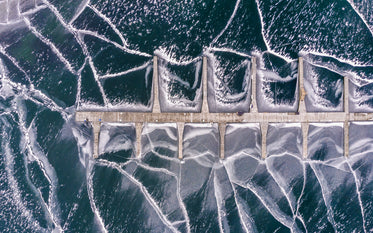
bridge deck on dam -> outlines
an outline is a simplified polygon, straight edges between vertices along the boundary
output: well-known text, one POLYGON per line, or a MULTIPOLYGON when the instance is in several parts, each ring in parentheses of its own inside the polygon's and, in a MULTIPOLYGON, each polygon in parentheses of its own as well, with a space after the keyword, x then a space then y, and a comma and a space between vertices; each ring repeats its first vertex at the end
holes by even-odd
POLYGON ((158 86, 157 57, 153 58, 153 108, 152 112, 113 112, 77 111, 75 115, 75 120, 79 122, 86 121, 90 121, 94 129, 94 145, 93 156, 97 157, 99 153, 98 147, 100 127, 101 122, 118 122, 126 123, 130 122, 135 123, 136 133, 136 152, 137 156, 141 156, 141 134, 143 123, 177 123, 179 133, 178 156, 181 160, 183 158, 182 149, 183 131, 185 123, 219 123, 220 141, 220 157, 224 159, 224 143, 225 127, 227 123, 260 123, 262 136, 262 157, 266 158, 266 136, 269 123, 285 123, 296 122, 301 123, 303 138, 303 156, 307 157, 307 144, 308 124, 316 122, 344 122, 344 150, 345 156, 348 156, 348 142, 349 138, 348 129, 348 122, 353 121, 366 121, 373 120, 373 113, 349 113, 348 81, 345 77, 344 86, 344 112, 307 112, 304 100, 306 93, 304 88, 303 67, 303 59, 299 57, 298 68, 298 78, 299 104, 297 112, 282 113, 268 112, 266 113, 258 112, 256 100, 256 61, 255 57, 252 58, 251 77, 251 83, 252 91, 250 112, 246 113, 210 113, 207 98, 207 58, 203 57, 202 80, 202 89, 203 95, 201 113, 179 113, 161 112, 159 101, 158 86))

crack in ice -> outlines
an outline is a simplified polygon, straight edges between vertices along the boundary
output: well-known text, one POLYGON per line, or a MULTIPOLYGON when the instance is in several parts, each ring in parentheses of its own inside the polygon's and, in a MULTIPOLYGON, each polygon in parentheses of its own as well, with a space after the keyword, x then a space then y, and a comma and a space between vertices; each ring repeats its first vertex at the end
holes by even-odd
POLYGON ((233 194, 234 199, 236 204, 239 216, 241 224, 244 228, 245 232, 249 233, 250 232, 246 225, 246 224, 242 216, 244 215, 242 213, 245 211, 240 208, 242 208, 239 203, 237 199, 237 192, 231 180, 230 174, 224 164, 224 166, 223 167, 227 174, 228 178, 228 180, 232 188, 233 194))
POLYGON ((213 40, 210 44, 210 45, 216 43, 217 41, 223 34, 228 28, 232 22, 235 17, 236 14, 241 1, 242 0, 236 0, 236 3, 233 11, 228 21, 227 22, 227 23, 223 29, 213 40))
MULTIPOLYGON (((13 175, 14 171, 14 166, 13 164, 14 160, 12 155, 11 154, 11 150, 8 143, 4 143, 4 141, 3 140, 2 147, 5 151, 4 150, 5 169, 7 176, 8 180, 8 184, 13 192, 12 193, 12 197, 15 201, 15 205, 21 210, 21 216, 25 217, 29 223, 34 223, 36 222, 30 211, 27 207, 22 204, 22 198, 19 190, 18 183, 14 177, 13 175)), ((8 138, 6 134, 7 130, 3 124, 2 131, 2 136, 4 139, 8 138)), ((32 224, 36 227, 40 229, 40 225, 36 225, 32 224)))
POLYGON ((333 211, 330 205, 330 201, 328 195, 330 192, 323 184, 325 183, 323 182, 322 181, 322 177, 320 177, 320 175, 314 167, 314 164, 311 163, 309 164, 315 175, 321 188, 321 192, 323 199, 325 205, 327 209, 327 218, 333 227, 334 231, 337 232, 336 225, 336 223, 334 217, 333 211))
POLYGON ((162 211, 160 207, 158 206, 156 202, 149 193, 142 183, 133 177, 115 163, 107 161, 103 162, 100 162, 100 164, 113 168, 120 172, 121 174, 125 176, 134 184, 139 188, 148 202, 153 208, 162 222, 171 230, 174 232, 178 232, 177 230, 169 220, 168 220, 166 216, 164 216, 162 211))
POLYGON ((348 159, 349 158, 346 158, 346 162, 353 176, 356 189, 356 193, 358 198, 359 204, 360 209, 363 223, 363 229, 365 233, 367 232, 366 226, 366 222, 364 210, 362 201, 361 196, 361 194, 359 190, 361 185, 355 171, 352 167, 348 159))
POLYGON ((249 183, 248 183, 245 185, 234 182, 236 185, 249 190, 255 195, 265 208, 276 220, 291 231, 292 223, 291 223, 282 217, 277 215, 274 211, 262 197, 256 192, 254 187, 249 183))
MULTIPOLYGON (((307 178, 306 175, 306 167, 304 162, 300 163, 302 164, 303 177, 303 181, 301 193, 297 201, 297 206, 295 214, 296 217, 300 217, 298 219, 301 221, 303 226, 306 231, 307 232, 308 232, 307 227, 304 221, 304 220, 299 214, 300 203, 304 194, 305 189, 306 185, 307 178)), ((294 220, 294 225, 295 223, 295 218, 294 220)))
MULTIPOLYGON (((29 128, 26 128, 25 125, 24 121, 20 121, 19 124, 20 127, 26 140, 26 149, 33 158, 38 164, 44 176, 48 181, 52 187, 54 182, 53 182, 44 165, 45 161, 43 161, 37 156, 36 155, 32 146, 31 140, 29 134, 30 129, 32 124, 31 123, 29 128)), ((32 185, 33 189, 37 190, 39 199, 43 205, 43 207, 48 212, 50 220, 52 221, 54 225, 61 229, 61 227, 59 223, 57 223, 61 221, 58 215, 60 215, 59 210, 59 208, 57 208, 57 213, 53 212, 51 206, 56 212, 56 207, 57 205, 53 200, 48 202, 52 203, 50 207, 47 203, 46 204, 42 196, 41 191, 35 187, 35 186, 29 179, 29 177, 26 177, 29 182, 30 185, 32 185)), ((55 194, 56 190, 54 190, 51 186, 50 196, 56 196, 55 194)), ((18 114, 20 119, 24 118, 24 116, 22 116, 22 112, 21 110, 18 114)), ((27 166, 25 166, 27 171, 28 172, 27 166)))
POLYGON ((177 193, 176 191, 178 201, 181 208, 186 222, 187 228, 187 233, 189 233, 191 232, 190 221, 186 207, 181 197, 181 187, 180 189, 181 184, 180 179, 181 181, 181 168, 182 164, 180 162, 179 165, 179 174, 177 180, 177 193))
MULTIPOLYGON (((217 190, 218 190, 219 185, 217 183, 217 179, 215 173, 215 169, 212 168, 211 171, 209 178, 210 181, 210 175, 211 177, 213 173, 214 175, 213 174, 214 178, 213 180, 214 188, 214 194, 215 200, 217 207, 218 219, 218 223, 220 231, 220 232, 224 232, 223 226, 222 213, 223 211, 220 204, 221 204, 222 200, 222 199, 219 194, 217 190)), ((225 214, 224 212, 223 214, 225 214)))
POLYGON ((77 74, 75 70, 73 69, 71 64, 69 62, 62 54, 54 44, 46 38, 40 33, 36 30, 36 28, 32 26, 30 22, 27 18, 23 17, 23 20, 28 27, 34 35, 38 38, 45 44, 50 47, 50 48, 53 52, 59 59, 60 61, 64 63, 67 69, 72 73, 76 75, 77 74))
POLYGON ((102 217, 101 218, 100 212, 95 203, 94 197, 93 180, 93 162, 89 164, 87 171, 87 182, 88 196, 90 201, 90 205, 93 212, 97 219, 102 231, 106 233, 108 233, 108 232, 105 227, 105 224, 102 217))
POLYGON ((354 11, 359 17, 367 28, 371 35, 373 36, 373 26, 369 25, 369 24, 365 18, 359 11, 351 0, 346 0, 352 8, 354 11))
POLYGON ((108 23, 111 28, 112 29, 113 29, 117 36, 119 36, 123 45, 127 47, 128 45, 126 41, 123 36, 113 23, 101 12, 93 6, 89 4, 86 6, 91 9, 94 12, 107 23, 108 23))

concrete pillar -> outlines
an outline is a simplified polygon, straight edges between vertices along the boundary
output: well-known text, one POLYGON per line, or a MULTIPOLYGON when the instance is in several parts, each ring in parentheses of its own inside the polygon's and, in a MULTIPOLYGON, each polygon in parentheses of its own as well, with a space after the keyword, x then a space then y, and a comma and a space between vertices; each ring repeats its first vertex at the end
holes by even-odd
POLYGON ((344 77, 344 111, 345 113, 349 113, 349 81, 348 77, 344 77))
POLYGON ((152 112, 155 113, 159 113, 161 112, 160 108, 159 99, 159 88, 158 67, 157 60, 158 62, 157 56, 154 56, 153 59, 153 107, 152 112))
POLYGON ((344 77, 344 111, 346 115, 346 118, 344 124, 344 156, 347 157, 349 156, 349 120, 348 122, 349 116, 349 81, 348 77, 344 77))
POLYGON ((225 157, 225 135, 226 127, 226 123, 219 123, 219 129, 220 141, 219 146, 220 144, 220 159, 224 159, 225 157))
POLYGON ((256 57, 253 56, 251 60, 251 105, 250 112, 256 113, 257 112, 258 112, 256 97, 256 78, 257 80, 256 71, 256 57))
POLYGON ((267 139, 268 123, 269 122, 262 122, 264 123, 260 123, 262 139, 261 144, 261 155, 264 160, 267 156, 266 145, 267 139))
POLYGON ((344 125, 344 156, 347 157, 349 156, 349 121, 347 120, 345 120, 344 125))
POLYGON ((141 142, 141 137, 143 125, 142 123, 135 123, 136 137, 136 157, 139 158, 141 157, 141 147, 142 143, 141 142))
POLYGON ((308 154, 308 137, 309 123, 303 122, 301 124, 302 133, 303 143, 302 148, 302 152, 303 158, 307 158, 308 154))
POLYGON ((298 79, 299 97, 299 102, 298 111, 300 114, 305 113, 306 113, 305 98, 307 94, 304 88, 304 81, 303 62, 303 58, 301 57, 299 57, 298 64, 298 79))
POLYGON ((184 127, 185 123, 183 122, 177 122, 178 136, 178 157, 179 159, 183 159, 183 137, 184 127))
POLYGON ((202 108, 201 112, 204 113, 209 113, 208 98, 208 88, 207 71, 207 58, 203 56, 202 76, 202 93, 203 99, 202 104, 202 108))
POLYGON ((99 147, 99 142, 100 130, 101 122, 92 122, 93 131, 94 135, 93 148, 93 158, 98 158, 99 154, 100 154, 99 147))

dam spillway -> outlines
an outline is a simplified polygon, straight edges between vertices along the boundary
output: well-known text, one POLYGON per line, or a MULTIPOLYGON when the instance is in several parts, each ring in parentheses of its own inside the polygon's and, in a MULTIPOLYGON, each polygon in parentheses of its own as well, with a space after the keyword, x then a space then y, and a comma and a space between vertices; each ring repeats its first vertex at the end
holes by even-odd
POLYGON ((348 104, 349 100, 349 83, 348 78, 344 77, 344 88, 343 92, 344 112, 306 112, 305 100, 306 92, 304 87, 303 66, 303 59, 301 56, 298 61, 298 96, 299 100, 297 112, 258 112, 256 96, 257 87, 256 82, 256 58, 252 56, 251 67, 251 102, 250 111, 245 113, 213 113, 209 111, 207 96, 208 92, 207 71, 207 58, 203 56, 202 79, 202 103, 201 112, 197 113, 191 112, 161 112, 159 101, 158 59, 155 55, 153 58, 153 65, 154 69, 153 74, 153 107, 152 112, 86 111, 77 111, 74 119, 78 122, 91 122, 94 134, 93 147, 93 157, 97 158, 99 154, 99 143, 100 125, 104 122, 127 123, 134 123, 136 131, 136 156, 141 157, 141 134, 144 123, 176 123, 178 131, 178 158, 183 159, 183 133, 185 123, 218 123, 220 146, 220 158, 224 159, 225 147, 224 149, 226 125, 230 123, 259 123, 261 130, 261 154, 262 158, 266 158, 266 143, 268 124, 273 123, 301 123, 303 143, 302 149, 303 157, 307 157, 307 140, 309 123, 328 122, 342 122, 344 126, 344 155, 348 157, 349 143, 349 122, 354 121, 366 121, 373 120, 373 113, 350 113, 348 104))

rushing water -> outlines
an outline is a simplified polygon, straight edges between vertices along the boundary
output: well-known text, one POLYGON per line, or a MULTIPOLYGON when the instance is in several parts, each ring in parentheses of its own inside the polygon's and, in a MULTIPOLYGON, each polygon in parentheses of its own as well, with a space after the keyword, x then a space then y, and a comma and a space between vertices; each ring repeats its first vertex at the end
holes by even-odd
POLYGON ((199 111, 201 107, 201 82, 202 56, 208 57, 208 101, 212 112, 249 112, 251 90, 250 75, 251 57, 257 57, 257 100, 259 110, 269 112, 295 111, 298 101, 297 80, 298 56, 304 57, 306 105, 308 111, 343 111, 343 77, 350 77, 350 112, 373 112, 373 2, 369 0, 314 1, 310 0, 207 0, 203 1, 149 0, 0 0, 0 232, 7 232, 252 232, 373 232, 373 124, 369 122, 355 122, 350 124, 349 158, 343 157, 343 123, 311 123, 308 134, 308 157, 303 159, 301 128, 299 123, 269 125, 267 139, 267 158, 261 159, 261 136, 259 124, 228 124, 226 131, 226 159, 220 162, 218 128, 216 124, 186 124, 184 134, 184 162, 177 159, 177 132, 175 124, 144 124, 140 160, 134 157, 135 128, 133 124, 103 123, 100 136, 100 159, 92 159, 92 129, 86 125, 73 122, 75 109, 99 110, 150 111, 152 104, 152 55, 159 56, 160 102, 162 111, 199 111))

